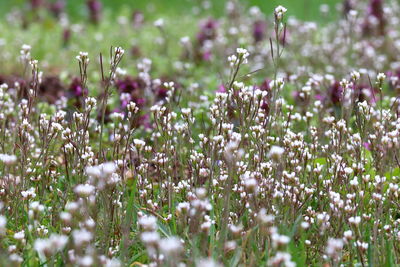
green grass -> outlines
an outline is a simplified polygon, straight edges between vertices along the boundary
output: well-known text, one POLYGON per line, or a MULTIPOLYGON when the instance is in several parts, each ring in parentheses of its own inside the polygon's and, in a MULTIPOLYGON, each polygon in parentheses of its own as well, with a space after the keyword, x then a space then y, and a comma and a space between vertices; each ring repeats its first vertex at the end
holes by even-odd
MULTIPOLYGON (((139 10, 144 12, 146 17, 153 18, 168 15, 172 15, 180 17, 185 15, 193 9, 194 3, 202 3, 198 0, 156 0, 152 1, 142 0, 102 0, 103 5, 105 10, 114 14, 118 14, 126 10, 139 10)), ((261 10, 267 14, 271 14, 277 5, 283 5, 288 8, 289 14, 297 17, 303 20, 310 20, 323 22, 327 19, 321 16, 319 10, 320 4, 329 4, 331 11, 330 20, 334 18, 336 13, 335 6, 341 0, 240 0, 239 2, 245 6, 259 6, 261 10)), ((68 12, 74 20, 80 20, 85 17, 86 12, 85 5, 83 0, 68 0, 66 7, 68 12)), ((224 13, 226 2, 225 0, 211 0, 211 8, 207 10, 206 14, 219 17, 224 13)), ((27 6, 27 0, 0 0, 1 9, 0 12, 3 15, 14 7, 18 7, 27 6)))

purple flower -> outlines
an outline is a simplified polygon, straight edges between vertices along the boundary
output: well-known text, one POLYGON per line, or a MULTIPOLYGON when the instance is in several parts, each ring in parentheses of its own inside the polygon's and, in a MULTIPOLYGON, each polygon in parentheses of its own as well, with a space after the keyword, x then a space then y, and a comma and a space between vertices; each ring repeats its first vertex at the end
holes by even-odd
POLYGON ((257 43, 265 39, 266 31, 266 25, 265 21, 259 20, 255 22, 254 21, 253 28, 253 38, 256 43, 257 43))
POLYGON ((201 23, 200 29, 200 31, 197 35, 197 39, 200 45, 203 45, 206 40, 213 40, 215 39, 217 34, 216 32, 218 25, 217 21, 211 18, 209 18, 209 19, 202 24, 201 23))
POLYGON ((373 16, 380 20, 383 20, 384 15, 383 8, 383 0, 371 0, 368 7, 368 13, 373 16))
POLYGON ((210 61, 212 57, 212 55, 211 51, 208 50, 204 52, 203 51, 202 58, 204 61, 210 61))
POLYGON ((374 30, 374 26, 371 22, 371 18, 377 19, 378 23, 375 28, 380 35, 384 35, 385 33, 386 19, 385 21, 383 6, 383 0, 370 0, 367 10, 367 15, 364 22, 362 26, 362 30, 364 35, 369 35, 374 30))
POLYGON ((267 79, 265 79, 261 85, 259 86, 259 90, 268 92, 267 96, 262 99, 261 108, 267 112, 268 113, 270 109, 270 101, 269 97, 271 96, 271 89, 270 84, 271 80, 267 79))
POLYGON ((80 79, 76 77, 72 80, 72 81, 69 87, 69 92, 73 94, 72 95, 76 97, 80 97, 83 96, 83 90, 80 79))
POLYGON ((136 90, 144 86, 141 81, 141 80, 128 76, 127 75, 124 79, 118 80, 116 82, 116 86, 120 92, 128 93, 132 93, 136 90))
POLYGON ((42 6, 43 6, 43 0, 30 0, 30 4, 32 8, 32 9, 36 9, 42 6))
POLYGON ((54 16, 59 17, 62 12, 64 11, 65 7, 65 1, 63 0, 58 0, 58 1, 50 3, 49 5, 49 9, 54 16))
POLYGON ((338 81, 336 81, 329 87, 328 91, 328 95, 330 99, 333 104, 337 104, 341 102, 342 97, 343 89, 338 81))
POLYGON ((65 91, 65 87, 57 76, 47 76, 43 78, 39 88, 39 94, 41 98, 50 103, 55 103, 60 97, 64 95, 65 91))
POLYGON ((100 1, 96 0, 89 0, 86 2, 89 12, 91 21, 96 24, 99 23, 101 17, 102 5, 100 1))
POLYGON ((364 142, 363 144, 364 148, 365 148, 370 151, 371 149, 371 144, 368 142, 364 142))
POLYGON ((220 93, 225 93, 226 91, 226 89, 224 85, 222 84, 221 83, 218 87, 217 91, 215 92, 220 93))
POLYGON ((137 28, 141 27, 143 24, 144 20, 144 16, 142 12, 137 10, 133 12, 132 17, 132 22, 134 27, 137 28))
POLYGON ((143 125, 145 129, 151 129, 152 127, 150 119, 150 115, 148 114, 143 114, 145 115, 140 116, 138 120, 138 124, 141 125, 143 125))
POLYGON ((64 46, 66 46, 68 44, 71 37, 71 30, 69 28, 65 28, 63 31, 62 39, 63 41, 64 46))

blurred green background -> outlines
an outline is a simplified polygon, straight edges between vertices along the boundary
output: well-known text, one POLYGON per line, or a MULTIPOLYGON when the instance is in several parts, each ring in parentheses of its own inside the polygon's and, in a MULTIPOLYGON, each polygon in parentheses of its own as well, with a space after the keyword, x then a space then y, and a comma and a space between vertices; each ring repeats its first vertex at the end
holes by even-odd
MULTIPOLYGON (((129 10, 140 10, 149 18, 154 18, 165 15, 180 16, 185 16, 192 13, 191 12, 195 6, 204 6, 205 1, 210 3, 209 9, 203 10, 201 14, 206 14, 217 17, 223 13, 227 1, 223 0, 211 0, 207 1, 201 0, 100 0, 103 4, 104 12, 108 12, 115 14, 125 13, 129 10)), ((238 0, 245 6, 249 7, 254 5, 259 6, 261 10, 267 14, 271 14, 277 5, 282 5, 288 8, 288 14, 293 15, 302 20, 312 20, 322 22, 327 18, 322 16, 321 17, 320 6, 325 3, 330 7, 328 18, 334 18, 337 13, 335 6, 342 0, 238 0)), ((72 20, 79 20, 85 17, 86 12, 85 4, 85 0, 65 0, 67 11, 72 20)), ((15 7, 19 7, 28 6, 30 0, 0 0, 0 15, 3 16, 15 7)))

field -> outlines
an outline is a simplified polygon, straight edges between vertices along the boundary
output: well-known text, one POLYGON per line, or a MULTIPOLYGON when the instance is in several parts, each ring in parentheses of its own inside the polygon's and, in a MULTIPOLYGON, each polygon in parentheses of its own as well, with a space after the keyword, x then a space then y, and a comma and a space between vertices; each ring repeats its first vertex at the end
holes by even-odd
POLYGON ((203 267, 226 266, 400 266, 400 100, 400 4, 397 0, 335 1, 302 0, 236 1, 171 0, 167 1, 79 0, 20 0, 0 1, 0 266, 190 266, 203 267))

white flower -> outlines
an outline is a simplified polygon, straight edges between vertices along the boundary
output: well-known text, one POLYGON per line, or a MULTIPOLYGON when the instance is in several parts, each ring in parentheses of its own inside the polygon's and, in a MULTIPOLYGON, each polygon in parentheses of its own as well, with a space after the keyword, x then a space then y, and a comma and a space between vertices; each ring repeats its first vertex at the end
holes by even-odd
POLYGON ((13 237, 15 237, 13 238, 20 241, 23 240, 25 237, 25 233, 22 229, 22 231, 15 233, 13 237))
POLYGON ((288 236, 277 234, 279 233, 273 233, 271 236, 272 242, 274 247, 277 247, 288 244, 290 242, 290 238, 288 236))
POLYGON ((0 155, 0 161, 1 161, 6 165, 10 165, 15 164, 16 160, 17 162, 17 157, 15 155, 1 154, 0 155))
POLYGON ((361 217, 359 216, 355 216, 357 217, 350 217, 348 221, 349 221, 349 223, 354 225, 357 226, 359 225, 361 221, 361 217))
POLYGON ((121 266, 121 262, 117 259, 113 258, 114 259, 107 259, 106 264, 105 262, 105 267, 119 267, 121 266))
POLYGON ((361 76, 359 72, 354 70, 355 71, 352 71, 350 75, 351 75, 352 79, 356 81, 360 79, 360 75, 361 76))
POLYGON ((111 178, 115 172, 116 172, 117 168, 116 164, 113 162, 108 162, 95 166, 90 166, 85 169, 87 175, 89 176, 90 180, 89 179, 90 184, 95 185, 97 189, 101 190, 109 183, 111 178))
POLYGON ((295 267, 296 265, 295 263, 291 261, 291 256, 289 253, 285 252, 278 251, 275 256, 269 259, 268 262, 268 266, 280 266, 291 267, 295 267))
POLYGON ((196 263, 196 267, 222 267, 222 265, 215 261, 211 258, 207 258, 199 260, 196 263))
POLYGON ((88 52, 79 52, 79 54, 80 55, 76 56, 76 58, 80 63, 84 64, 88 64, 89 62, 88 52))
POLYGON ((118 60, 119 59, 124 55, 125 51, 122 47, 115 47, 114 52, 115 52, 115 56, 118 60))
POLYGON ((236 51, 239 59, 241 59, 243 64, 247 64, 247 59, 249 55, 249 53, 246 49, 242 48, 237 48, 236 51))
POLYGON ((0 234, 2 235, 6 233, 6 228, 7 220, 5 216, 1 215, 0 216, 0 234))
POLYGON ((141 238, 142 242, 146 245, 150 245, 153 246, 159 243, 160 237, 158 233, 156 232, 145 232, 141 234, 141 238))
POLYGON ((182 108, 182 114, 186 116, 190 115, 191 113, 191 109, 189 108, 182 108))
POLYGON ((85 229, 81 229, 79 230, 74 230, 72 233, 75 245, 76 245, 79 247, 85 244, 87 244, 91 241, 93 237, 92 233, 88 231, 85 229))
POLYGON ((268 154, 268 157, 273 159, 275 160, 279 160, 282 156, 285 150, 284 149, 284 148, 277 146, 272 146, 268 154))
POLYGON ((79 197, 83 197, 84 198, 89 196, 95 191, 95 187, 91 185, 87 184, 80 184, 75 187, 74 191, 79 197))
POLYGON ((85 256, 79 258, 78 260, 79 266, 88 267, 93 266, 93 257, 89 255, 85 255, 85 256))
POLYGON ((144 231, 155 231, 157 228, 157 221, 156 217, 155 217, 151 215, 147 216, 142 216, 138 221, 139 225, 143 228, 144 231))
POLYGON ((339 258, 338 257, 338 255, 342 249, 344 244, 342 239, 339 239, 329 238, 327 244, 326 250, 325 250, 327 255, 332 258, 335 259, 339 258))
POLYGON ((276 7, 274 12, 275 16, 278 21, 282 20, 282 19, 284 15, 287 11, 288 10, 284 7, 280 5, 276 7))
POLYGON ((343 235, 345 239, 350 240, 353 238, 353 232, 350 230, 346 230, 348 231, 345 231, 343 235))
MULTIPOLYGON (((23 262, 23 258, 17 254, 15 253, 14 253, 10 255, 9 258, 11 262, 17 263, 21 263, 23 262)), ((18 265, 19 267, 19 264, 18 265)))
POLYGON ((106 162, 108 163, 104 163, 100 165, 102 168, 103 173, 107 176, 107 177, 112 175, 116 170, 116 166, 114 162, 106 162))
POLYGON ((162 28, 164 25, 164 19, 160 18, 161 19, 157 19, 154 23, 154 26, 160 28, 162 28))
POLYGON ((33 201, 35 202, 30 203, 30 209, 33 211, 38 213, 43 212, 45 207, 37 201, 33 201))
POLYGON ((64 248, 68 241, 68 237, 63 235, 53 234, 52 234, 49 239, 37 239, 34 244, 34 249, 40 254, 38 255, 48 256, 46 257, 53 255, 55 252, 60 251, 64 248))
POLYGON ((159 244, 161 250, 165 255, 170 256, 178 254, 182 251, 182 244, 180 240, 176 237, 167 237, 169 238, 165 238, 160 241, 159 244))
POLYGON ((272 88, 282 89, 285 83, 284 84, 284 79, 282 78, 277 78, 276 80, 272 80, 269 84, 269 87, 272 88))
POLYGON ((183 45, 189 44, 190 42, 190 37, 186 36, 185 36, 180 39, 180 43, 183 45))
POLYGON ((138 139, 134 139, 133 142, 135 146, 138 150, 140 150, 146 145, 145 141, 138 139))
POLYGON ((25 199, 35 198, 36 197, 35 188, 31 187, 33 188, 27 189, 29 190, 23 191, 21 193, 22 197, 25 199))
POLYGON ((251 193, 255 193, 257 190, 257 180, 253 178, 249 178, 244 180, 244 185, 247 191, 251 193))
POLYGON ((266 209, 264 208, 263 208, 258 212, 257 216, 257 220, 262 224, 269 224, 273 223, 273 222, 275 218, 274 216, 266 213, 266 209))
POLYGON ((377 80, 380 82, 382 82, 386 79, 386 75, 383 73, 379 73, 377 76, 377 80))

